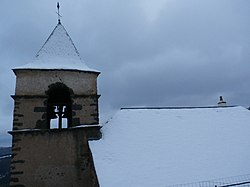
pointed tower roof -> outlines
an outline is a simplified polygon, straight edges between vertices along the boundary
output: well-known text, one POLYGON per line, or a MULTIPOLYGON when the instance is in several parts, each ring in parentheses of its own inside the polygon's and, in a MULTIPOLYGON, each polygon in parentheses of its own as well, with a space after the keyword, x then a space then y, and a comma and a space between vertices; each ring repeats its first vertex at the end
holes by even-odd
POLYGON ((63 70, 76 70, 83 71, 98 72, 99 74, 99 71, 92 69, 91 69, 84 63, 79 54, 79 53, 74 44, 63 25, 59 22, 58 23, 46 41, 42 47, 38 52, 33 61, 33 62, 27 64, 20 67, 14 68, 14 70, 19 69, 43 69, 47 70, 51 69, 56 70, 54 69, 63 70))

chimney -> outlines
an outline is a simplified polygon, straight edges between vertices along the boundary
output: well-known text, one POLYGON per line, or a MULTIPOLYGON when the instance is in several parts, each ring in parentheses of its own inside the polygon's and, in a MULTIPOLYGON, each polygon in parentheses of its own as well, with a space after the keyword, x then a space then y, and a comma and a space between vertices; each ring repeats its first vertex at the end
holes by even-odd
POLYGON ((226 105, 226 101, 224 101, 222 96, 220 96, 220 101, 219 99, 218 106, 221 107, 225 107, 226 105))

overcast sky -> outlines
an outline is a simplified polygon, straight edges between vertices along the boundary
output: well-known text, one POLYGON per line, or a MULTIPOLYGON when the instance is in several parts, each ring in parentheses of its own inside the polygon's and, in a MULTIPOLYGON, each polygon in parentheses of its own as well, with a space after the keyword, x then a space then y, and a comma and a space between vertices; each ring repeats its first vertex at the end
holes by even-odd
MULTIPOLYGON (((101 121, 105 122, 117 110, 121 107, 132 106, 199 106, 216 105, 221 94, 229 105, 237 105, 250 106, 250 0, 244 0, 73 0, 60 0, 60 10, 62 23, 68 32, 85 62, 90 67, 101 71, 98 81, 98 90, 101 95, 100 102, 100 109, 101 121)), ((7 130, 11 130, 12 124, 13 101, 10 96, 14 94, 15 78, 11 68, 31 62, 37 52, 41 47, 57 24, 56 1, 46 0, 0 0, 0 58, 1 62, 0 75, 0 84, 1 88, 0 97, 0 146, 9 145, 11 136, 7 134, 7 130)))

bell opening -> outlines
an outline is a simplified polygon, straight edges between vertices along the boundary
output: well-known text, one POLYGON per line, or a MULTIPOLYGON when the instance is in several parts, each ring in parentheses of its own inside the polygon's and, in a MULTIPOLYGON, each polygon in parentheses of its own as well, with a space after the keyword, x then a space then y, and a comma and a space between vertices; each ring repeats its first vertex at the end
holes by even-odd
POLYGON ((57 128, 60 129, 64 128, 68 128, 71 126, 72 118, 72 105, 71 94, 69 88, 65 85, 61 83, 56 83, 52 85, 51 85, 47 93, 48 94, 47 113, 47 117, 48 127, 49 129, 53 129, 57 128))

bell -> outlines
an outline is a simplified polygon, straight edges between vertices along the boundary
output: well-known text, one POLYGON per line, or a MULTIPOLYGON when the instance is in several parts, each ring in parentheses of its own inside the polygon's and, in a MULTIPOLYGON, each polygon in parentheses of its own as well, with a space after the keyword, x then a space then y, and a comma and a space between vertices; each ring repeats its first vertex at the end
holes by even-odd
POLYGON ((63 114, 62 118, 70 118, 72 113, 72 112, 69 106, 66 106, 64 110, 64 114, 63 114))
POLYGON ((50 106, 48 109, 48 118, 51 119, 56 119, 57 117, 55 110, 57 108, 54 106, 50 106))

